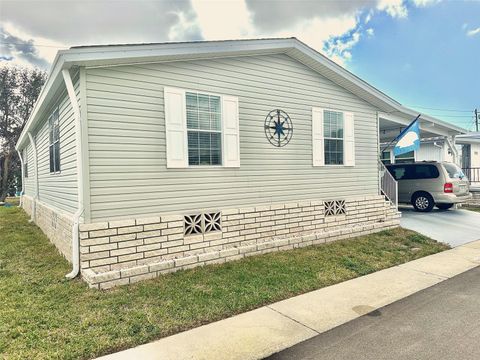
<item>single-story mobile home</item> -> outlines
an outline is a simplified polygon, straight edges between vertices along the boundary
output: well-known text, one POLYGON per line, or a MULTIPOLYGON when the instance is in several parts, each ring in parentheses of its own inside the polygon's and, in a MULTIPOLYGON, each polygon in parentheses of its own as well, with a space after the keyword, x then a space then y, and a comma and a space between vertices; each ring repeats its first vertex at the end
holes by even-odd
MULTIPOLYGON (((69 278, 81 274, 91 287, 106 288, 157 276, 162 273, 195 266, 232 260, 251 255, 321 243, 398 226, 399 216, 396 206, 383 195, 379 175, 379 142, 393 131, 389 128, 407 125, 417 114, 294 38, 275 39, 75 47, 58 53, 46 84, 17 144, 23 164, 23 207, 73 266, 69 278)), ((427 116, 421 118, 422 136, 443 136, 450 139, 464 130, 427 116)))

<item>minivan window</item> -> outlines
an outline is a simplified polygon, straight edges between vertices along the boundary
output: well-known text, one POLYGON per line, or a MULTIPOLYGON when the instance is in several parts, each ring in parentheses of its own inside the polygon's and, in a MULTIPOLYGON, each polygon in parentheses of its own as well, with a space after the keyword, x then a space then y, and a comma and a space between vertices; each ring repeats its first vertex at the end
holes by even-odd
POLYGON ((450 163, 443 163, 443 165, 447 171, 448 174, 450 178, 454 179, 459 178, 461 179, 465 176, 463 172, 460 167, 459 168, 456 164, 450 163))
POLYGON ((440 175, 436 165, 424 164, 414 165, 395 165, 387 167, 392 175, 397 181, 401 180, 429 179, 438 178, 440 175))
POLYGON ((392 175, 395 179, 395 180, 399 180, 407 178, 406 177, 406 168, 402 166, 396 166, 394 167, 388 167, 388 169, 392 175))
POLYGON ((412 168, 413 172, 412 170, 411 178, 414 179, 429 179, 438 178, 439 176, 439 172, 436 166, 432 165, 413 165, 412 168))

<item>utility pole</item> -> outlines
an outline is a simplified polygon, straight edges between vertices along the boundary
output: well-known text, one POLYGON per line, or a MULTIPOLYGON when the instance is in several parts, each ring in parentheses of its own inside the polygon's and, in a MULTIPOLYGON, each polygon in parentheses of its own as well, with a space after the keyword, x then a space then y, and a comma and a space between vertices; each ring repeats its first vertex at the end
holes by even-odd
POLYGON ((474 112, 475 118, 474 122, 475 121, 476 132, 480 131, 479 130, 479 118, 478 109, 475 109, 474 112))

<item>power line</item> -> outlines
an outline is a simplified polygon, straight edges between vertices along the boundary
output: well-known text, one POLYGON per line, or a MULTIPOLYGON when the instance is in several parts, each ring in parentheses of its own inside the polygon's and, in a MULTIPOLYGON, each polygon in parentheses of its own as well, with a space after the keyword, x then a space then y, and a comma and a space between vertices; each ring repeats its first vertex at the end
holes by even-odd
POLYGON ((470 115, 448 115, 436 114, 438 115, 432 114, 427 114, 435 117, 441 117, 458 118, 472 118, 472 116, 470 115))
POLYGON ((455 109, 437 108, 424 107, 422 106, 411 105, 407 107, 416 108, 418 108, 432 110, 444 111, 455 112, 464 112, 471 113, 471 110, 465 110, 455 109))

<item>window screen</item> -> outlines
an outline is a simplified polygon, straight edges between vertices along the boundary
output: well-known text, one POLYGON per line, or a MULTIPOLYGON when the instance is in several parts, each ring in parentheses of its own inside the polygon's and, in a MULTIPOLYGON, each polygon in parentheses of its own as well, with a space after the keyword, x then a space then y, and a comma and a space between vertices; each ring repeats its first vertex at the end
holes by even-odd
POLYGON ((344 124, 343 113, 334 111, 324 110, 324 141, 325 165, 342 165, 344 156, 343 152, 344 146, 344 124))
POLYGON ((186 109, 188 142, 188 153, 189 165, 222 165, 221 139, 221 104, 219 96, 198 93, 186 92, 186 109))

